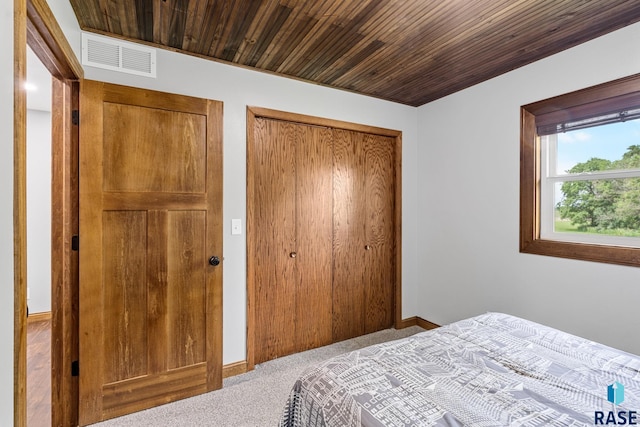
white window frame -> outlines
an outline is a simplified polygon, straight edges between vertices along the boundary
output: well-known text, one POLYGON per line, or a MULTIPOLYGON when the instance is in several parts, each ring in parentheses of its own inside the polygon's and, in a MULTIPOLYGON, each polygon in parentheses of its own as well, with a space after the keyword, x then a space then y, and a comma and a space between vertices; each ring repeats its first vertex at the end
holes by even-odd
POLYGON ((640 178, 640 169, 613 170, 574 174, 564 173, 560 174, 556 169, 557 161, 557 134, 540 136, 541 163, 540 186, 541 190, 540 201, 540 238, 566 242, 596 244, 601 245, 640 248, 640 237, 629 237, 582 233, 554 232, 555 214, 555 184, 570 181, 580 181, 603 180, 626 178, 640 178))

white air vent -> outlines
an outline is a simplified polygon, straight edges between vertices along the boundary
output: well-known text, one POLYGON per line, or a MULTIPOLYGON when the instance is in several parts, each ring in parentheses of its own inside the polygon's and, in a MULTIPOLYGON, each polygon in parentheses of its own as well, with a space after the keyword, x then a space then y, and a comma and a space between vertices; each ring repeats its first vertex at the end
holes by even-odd
POLYGON ((82 63, 89 66, 127 73, 156 78, 156 50, 154 49, 122 41, 86 33, 82 33, 82 63))

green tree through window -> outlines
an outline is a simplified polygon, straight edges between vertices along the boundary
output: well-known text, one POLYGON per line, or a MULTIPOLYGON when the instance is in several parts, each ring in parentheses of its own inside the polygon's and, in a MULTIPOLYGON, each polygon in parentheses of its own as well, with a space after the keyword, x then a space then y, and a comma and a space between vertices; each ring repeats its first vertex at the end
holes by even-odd
MULTIPOLYGON (((636 236, 640 230, 640 178, 578 181, 568 181, 563 183, 561 187, 563 198, 556 206, 561 219, 567 219, 579 230, 588 232, 636 236)), ((566 172, 570 174, 580 174, 600 171, 640 169, 640 145, 631 145, 619 160, 612 161, 594 157, 585 162, 579 163, 566 172)))

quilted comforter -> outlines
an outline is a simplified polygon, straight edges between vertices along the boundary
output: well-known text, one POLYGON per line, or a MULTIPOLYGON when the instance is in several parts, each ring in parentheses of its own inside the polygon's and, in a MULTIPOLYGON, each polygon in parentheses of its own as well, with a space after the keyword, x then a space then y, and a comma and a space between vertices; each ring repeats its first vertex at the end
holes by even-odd
MULTIPOLYGON (((487 313, 400 340, 372 346, 333 358, 307 371, 294 385, 280 422, 280 427, 351 426, 387 427, 402 426, 587 426, 625 419, 628 423, 636 411, 640 412, 640 357, 522 319, 501 313, 487 313)), ((635 421, 640 425, 640 413, 635 421)))

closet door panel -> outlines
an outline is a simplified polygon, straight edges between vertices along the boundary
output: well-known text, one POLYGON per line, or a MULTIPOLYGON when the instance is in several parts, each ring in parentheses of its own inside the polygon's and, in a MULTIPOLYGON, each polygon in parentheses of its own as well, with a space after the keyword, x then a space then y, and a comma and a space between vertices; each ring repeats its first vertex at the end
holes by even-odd
POLYGON ((255 179, 254 213, 255 235, 255 320, 258 325, 255 336, 255 360, 258 364, 296 351, 295 332, 296 312, 293 308, 296 300, 295 259, 290 257, 290 253, 295 251, 296 215, 296 141, 298 137, 298 128, 292 123, 257 118, 255 128, 254 169, 255 179))
POLYGON ((365 290, 364 251, 365 223, 364 219, 366 202, 365 197, 365 185, 363 172, 363 134, 345 130, 334 130, 334 230, 333 252, 334 260, 333 305, 333 341, 339 341, 364 334, 365 290))
POLYGON ((295 309, 296 313, 296 332, 297 350, 302 351, 332 343, 332 254, 333 202, 332 191, 333 179, 332 170, 333 156, 332 131, 328 128, 304 125, 298 125, 299 129, 296 160, 297 165, 296 242, 296 273, 297 297, 295 309))
POLYGON ((364 216, 365 222, 365 280, 367 284, 365 288, 365 299, 366 303, 364 333, 370 333, 393 326, 394 312, 394 282, 395 278, 394 253, 394 220, 395 206, 394 202, 395 174, 393 166, 395 162, 394 155, 394 142, 391 138, 374 135, 366 135, 364 143, 364 161, 366 212, 364 216))

